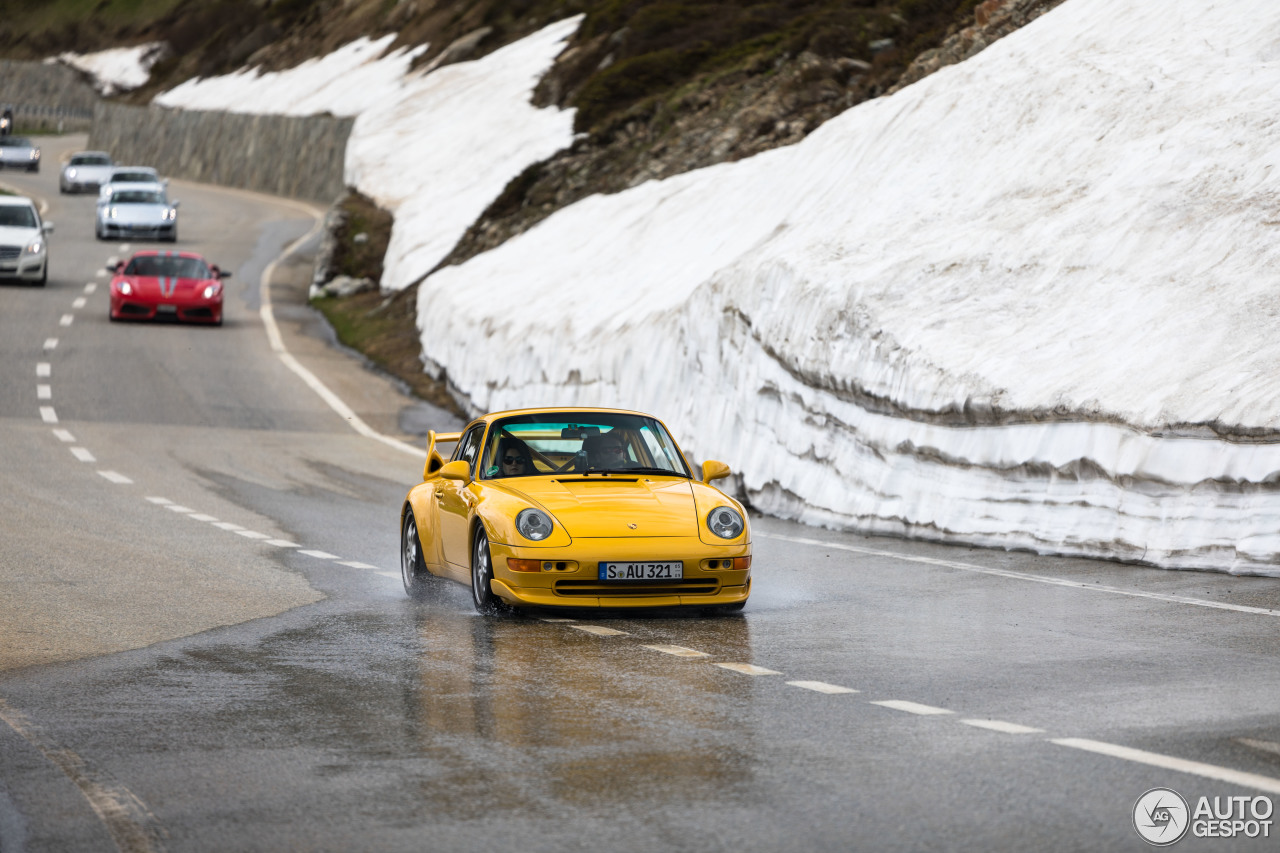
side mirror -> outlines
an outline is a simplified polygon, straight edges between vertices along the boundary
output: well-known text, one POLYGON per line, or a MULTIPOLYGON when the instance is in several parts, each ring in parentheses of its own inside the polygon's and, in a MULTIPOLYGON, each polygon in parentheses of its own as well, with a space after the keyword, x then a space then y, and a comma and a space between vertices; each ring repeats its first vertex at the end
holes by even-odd
POLYGON ((105 266, 105 269, 109 272, 114 272, 118 271, 122 264, 122 261, 114 256, 107 259, 105 266))
POLYGON ((730 476, 731 471, 728 465, 722 462, 714 460, 708 460, 703 463, 702 468, 702 479, 704 483, 709 483, 715 480, 722 479, 730 476))
POLYGON ((454 480, 466 483, 472 481, 469 463, 464 460, 457 460, 446 464, 439 470, 439 476, 445 479, 454 480))
POLYGON ((44 222, 42 225, 42 232, 46 234, 54 233, 55 228, 53 222, 44 222))
POLYGON ((170 202, 170 206, 176 209, 180 207, 180 201, 178 200, 174 200, 170 202))
POLYGON ((219 270, 219 278, 225 279, 232 277, 232 272, 225 270, 219 270))

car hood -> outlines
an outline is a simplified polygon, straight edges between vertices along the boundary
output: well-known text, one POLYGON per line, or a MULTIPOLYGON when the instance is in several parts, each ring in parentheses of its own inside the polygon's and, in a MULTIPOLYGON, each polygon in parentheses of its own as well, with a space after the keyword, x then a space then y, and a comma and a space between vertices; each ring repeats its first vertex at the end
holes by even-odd
POLYGON ((574 476, 522 478, 502 481, 503 487, 546 509, 562 524, 569 535, 575 538, 643 536, 698 536, 698 522, 692 488, 689 480, 672 478, 632 477, 612 475, 588 477, 574 476))
POLYGON ((72 180, 87 182, 101 183, 108 180, 112 167, 108 166, 82 165, 68 165, 64 167, 64 173, 68 173, 72 170, 75 170, 75 175, 72 180))
POLYGON ((0 159, 26 161, 31 159, 32 152, 38 150, 32 147, 0 147, 0 159))
POLYGON ((169 209, 171 205, 126 203, 115 205, 104 205, 108 210, 115 209, 117 213, 113 221, 118 223, 131 224, 139 224, 164 223, 164 213, 169 209))
POLYGON ((31 241, 37 238, 41 233, 38 229, 25 227, 5 226, 0 226, 0 244, 11 246, 24 246, 31 241))
POLYGON ((134 291, 133 296, 139 298, 169 299, 190 296, 202 290, 214 280, 210 279, 143 276, 119 276, 117 282, 128 282, 134 291))

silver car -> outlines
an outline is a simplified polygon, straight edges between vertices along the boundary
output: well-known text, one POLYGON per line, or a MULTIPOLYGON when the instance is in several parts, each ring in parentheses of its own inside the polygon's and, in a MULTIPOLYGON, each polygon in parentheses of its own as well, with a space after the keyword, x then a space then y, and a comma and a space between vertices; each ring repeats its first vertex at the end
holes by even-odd
POLYGON ((113 166, 100 186, 99 195, 99 203, 109 197, 113 184, 153 184, 163 189, 167 190, 168 181, 159 176, 157 170, 152 167, 140 166, 113 166))
POLYGON ((99 240, 145 237, 176 243, 178 230, 178 201, 169 201, 164 188, 156 184, 145 183, 129 184, 112 182, 105 198, 100 196, 97 206, 95 235, 99 240))
POLYGON ((11 169, 24 169, 30 172, 39 172, 41 152, 27 137, 7 136, 0 136, 0 168, 11 169))
POLYGON ((20 196, 0 195, 0 278, 17 279, 42 286, 46 283, 48 271, 48 253, 46 235, 54 230, 52 223, 42 222, 35 204, 28 198, 20 196))
POLYGON ((60 179, 60 193, 97 192, 109 179, 114 165, 110 157, 106 152, 96 151, 82 151, 72 154, 67 163, 63 166, 60 179))

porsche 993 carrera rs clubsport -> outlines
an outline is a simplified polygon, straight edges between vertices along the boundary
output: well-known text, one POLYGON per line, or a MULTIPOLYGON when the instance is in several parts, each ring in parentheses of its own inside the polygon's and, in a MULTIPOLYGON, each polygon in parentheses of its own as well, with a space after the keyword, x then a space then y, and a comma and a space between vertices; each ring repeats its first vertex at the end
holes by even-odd
POLYGON ((114 321, 126 319, 148 320, 165 318, 175 320, 221 325, 223 314, 223 280, 232 274, 209 264, 201 255, 189 252, 149 250, 137 252, 129 260, 107 264, 107 270, 114 274, 110 284, 110 319, 114 321))
POLYGON ((751 589, 751 532, 743 506, 710 483, 730 475, 723 462, 705 461, 697 478, 663 423, 647 415, 625 410, 549 408, 491 413, 472 422, 461 433, 430 434, 422 482, 409 491, 401 511, 401 567, 405 590, 415 598, 429 597, 442 577, 469 585, 476 610, 489 615, 511 607, 629 608, 677 607, 736 612, 745 605, 751 589), (448 462, 439 451, 445 443, 455 444, 448 462))

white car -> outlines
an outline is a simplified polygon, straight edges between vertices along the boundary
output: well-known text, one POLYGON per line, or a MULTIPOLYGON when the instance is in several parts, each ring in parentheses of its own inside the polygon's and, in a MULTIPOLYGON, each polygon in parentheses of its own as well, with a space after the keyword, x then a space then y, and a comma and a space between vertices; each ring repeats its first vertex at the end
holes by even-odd
POLYGON ((60 193, 72 193, 92 191, 97 192, 109 179, 114 165, 110 157, 106 152, 96 151, 81 151, 72 154, 67 163, 63 166, 60 179, 60 193))
POLYGON ((0 195, 0 278, 16 279, 42 286, 46 283, 48 271, 48 253, 46 235, 54 230, 52 223, 42 222, 38 211, 31 199, 22 196, 0 195))
POLYGON ((0 168, 9 169, 21 169, 31 172, 39 172, 41 150, 27 138, 7 135, 2 135, 0 139, 0 168))
POLYGON ((114 166, 100 186, 99 193, 99 204, 109 196, 113 184, 154 184, 167 191, 168 181, 159 176, 157 170, 151 167, 139 166, 114 166))
POLYGON ((178 226, 178 201, 169 201, 163 186, 151 183, 113 183, 103 190, 108 194, 99 198, 96 212, 95 235, 99 240, 145 237, 176 243, 178 226))

